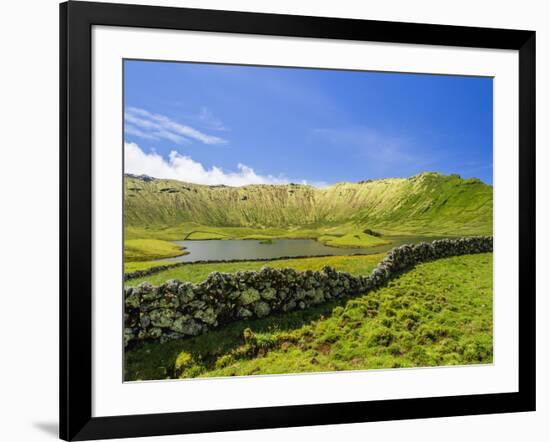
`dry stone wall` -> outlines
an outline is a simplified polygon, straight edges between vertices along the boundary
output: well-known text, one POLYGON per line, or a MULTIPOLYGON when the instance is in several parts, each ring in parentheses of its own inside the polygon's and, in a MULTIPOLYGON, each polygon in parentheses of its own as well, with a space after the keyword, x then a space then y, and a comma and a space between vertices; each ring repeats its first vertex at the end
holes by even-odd
POLYGON ((416 264, 444 257, 493 251, 493 239, 490 235, 452 239, 445 239, 411 245, 403 245, 392 249, 369 275, 355 276, 345 272, 338 272, 327 266, 320 271, 309 271, 298 272, 291 268, 279 269, 264 267, 259 271, 245 271, 232 274, 212 272, 206 280, 198 284, 173 280, 169 280, 157 287, 145 282, 135 287, 125 288, 125 346, 141 341, 166 341, 205 333, 209 330, 237 320, 249 318, 261 318, 271 314, 307 308, 331 300, 363 294, 384 284, 397 273, 416 264))

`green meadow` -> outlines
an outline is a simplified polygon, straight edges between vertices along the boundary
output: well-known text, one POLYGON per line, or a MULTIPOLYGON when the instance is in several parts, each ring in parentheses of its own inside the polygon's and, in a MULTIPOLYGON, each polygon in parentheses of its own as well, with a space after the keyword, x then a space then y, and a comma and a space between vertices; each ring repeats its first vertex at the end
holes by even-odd
MULTIPOLYGON (((240 321, 196 337, 159 344, 148 343, 125 353, 126 380, 232 376, 387 368, 418 367, 471 364, 487 364, 492 362, 492 253, 448 258, 419 265, 396 278, 380 289, 351 299, 328 303, 308 310, 292 312, 260 319, 240 321)), ((200 281, 204 272, 187 277, 200 281)), ((364 269, 367 273, 370 265, 364 262, 364 269)), ((316 268, 316 262, 309 260, 312 268, 316 268)))
POLYGON ((158 285, 171 279, 198 283, 206 279, 209 274, 213 272, 234 273, 238 271, 259 270, 265 265, 275 268, 293 268, 298 271, 311 270, 319 271, 326 265, 333 267, 336 271, 344 271, 355 275, 368 274, 382 259, 385 254, 371 254, 373 255, 316 257, 293 259, 286 259, 267 261, 246 261, 215 263, 188 263, 144 277, 136 278, 126 281, 126 286, 134 286, 146 281, 158 285))
POLYGON ((124 242, 124 260, 128 263, 153 260, 162 258, 179 256, 186 253, 182 248, 170 242, 156 239, 146 238, 148 239, 126 239, 124 242))

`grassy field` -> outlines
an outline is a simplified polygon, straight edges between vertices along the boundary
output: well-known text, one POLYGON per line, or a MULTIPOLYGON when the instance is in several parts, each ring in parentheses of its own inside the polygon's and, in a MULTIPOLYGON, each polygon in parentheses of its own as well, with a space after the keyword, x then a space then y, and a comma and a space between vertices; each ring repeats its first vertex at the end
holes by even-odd
POLYGON ((326 235, 319 237, 319 241, 320 241, 327 245, 335 247, 362 247, 366 248, 386 244, 390 242, 380 237, 369 235, 363 232, 355 232, 342 235, 343 236, 336 236, 326 235))
POLYGON ((137 261, 133 262, 125 261, 124 264, 124 272, 127 273, 139 270, 143 270, 162 265, 173 265, 175 262, 167 261, 137 261))
POLYGON ((218 239, 222 240, 233 239, 252 239, 256 240, 279 239, 317 239, 326 244, 333 245, 361 247, 367 247, 388 243, 382 238, 366 234, 362 226, 351 223, 332 226, 292 226, 284 228, 274 227, 261 227, 209 226, 190 222, 186 222, 173 227, 159 226, 150 226, 146 227, 126 226, 125 233, 125 239, 139 239, 144 238, 168 241, 181 240, 199 240, 218 239))
POLYGON ((185 224, 167 227, 168 226, 125 226, 124 236, 126 241, 128 240, 143 239, 156 239, 166 241, 175 241, 184 239, 187 226, 194 226, 197 224, 191 223, 187 223, 185 224))
POLYGON ((226 234, 210 231, 192 231, 186 235, 185 239, 190 240, 200 240, 221 239, 232 239, 231 236, 225 235, 226 234))
MULTIPOLYGON (((241 321, 197 337, 160 344, 147 344, 125 353, 125 380, 249 375, 366 369, 492 363, 492 253, 448 258, 419 265, 391 281, 384 287, 356 298, 329 303, 312 309, 249 321, 241 321)), ((188 273, 185 277, 191 280, 198 280, 209 271, 206 267, 194 274, 188 273)), ((334 257, 351 261, 343 265, 358 265, 355 259, 372 257, 334 257)), ((367 273, 369 264, 365 263, 355 268, 359 270, 362 265, 367 273)), ((192 266, 183 266, 177 270, 189 271, 192 266)))
POLYGON ((173 243, 167 241, 155 239, 128 239, 124 241, 124 261, 129 263, 142 261, 146 261, 178 256, 186 254, 186 252, 179 246, 173 243))
POLYGON ((160 284, 170 279, 175 279, 197 283, 203 281, 210 273, 215 271, 229 273, 248 270, 258 270, 265 266, 269 266, 273 268, 282 268, 291 267, 298 271, 308 270, 321 270, 323 266, 328 265, 339 271, 345 271, 356 275, 369 273, 382 259, 385 254, 371 254, 373 255, 353 256, 340 256, 318 257, 294 259, 287 259, 268 261, 253 261, 222 263, 207 263, 187 264, 147 276, 126 281, 126 286, 135 286, 144 281, 148 281, 155 285, 160 284))

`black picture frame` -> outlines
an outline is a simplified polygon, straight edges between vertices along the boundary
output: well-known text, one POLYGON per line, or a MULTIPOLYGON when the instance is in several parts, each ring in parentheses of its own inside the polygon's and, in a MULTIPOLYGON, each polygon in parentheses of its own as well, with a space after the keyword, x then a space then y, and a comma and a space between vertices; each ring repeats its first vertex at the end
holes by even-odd
POLYGON ((69 1, 60 5, 60 435, 64 440, 84 440, 315 425, 527 411, 535 410, 535 94, 535 32, 531 31, 299 16, 69 1), (92 138, 91 29, 95 25, 186 30, 384 42, 518 50, 519 56, 519 270, 519 392, 505 393, 356 402, 157 414, 92 417, 92 138))

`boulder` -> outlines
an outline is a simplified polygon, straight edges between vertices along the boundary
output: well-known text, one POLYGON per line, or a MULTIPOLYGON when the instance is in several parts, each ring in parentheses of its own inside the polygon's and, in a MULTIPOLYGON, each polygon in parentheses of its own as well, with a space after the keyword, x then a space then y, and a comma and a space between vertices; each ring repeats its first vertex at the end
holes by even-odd
POLYGON ((157 309, 151 311, 149 315, 150 321, 153 326, 158 327, 167 328, 172 326, 175 313, 172 309, 161 308, 157 309))
POLYGON ((201 332, 203 328, 200 323, 193 319, 187 316, 183 316, 173 321, 171 328, 171 330, 175 331, 184 335, 196 336, 201 332))
POLYGON ((247 305, 251 304, 261 299, 260 293, 256 289, 252 288, 249 288, 249 289, 242 291, 239 298, 241 304, 246 306, 247 305))
POLYGON ((266 289, 262 291, 260 295, 262 299, 269 301, 276 299, 277 291, 273 288, 266 288, 266 289))
POLYGON ((194 315, 194 318, 199 319, 206 324, 211 325, 216 325, 216 322, 217 316, 214 311, 213 307, 209 307, 205 310, 201 310, 197 311, 194 315))

